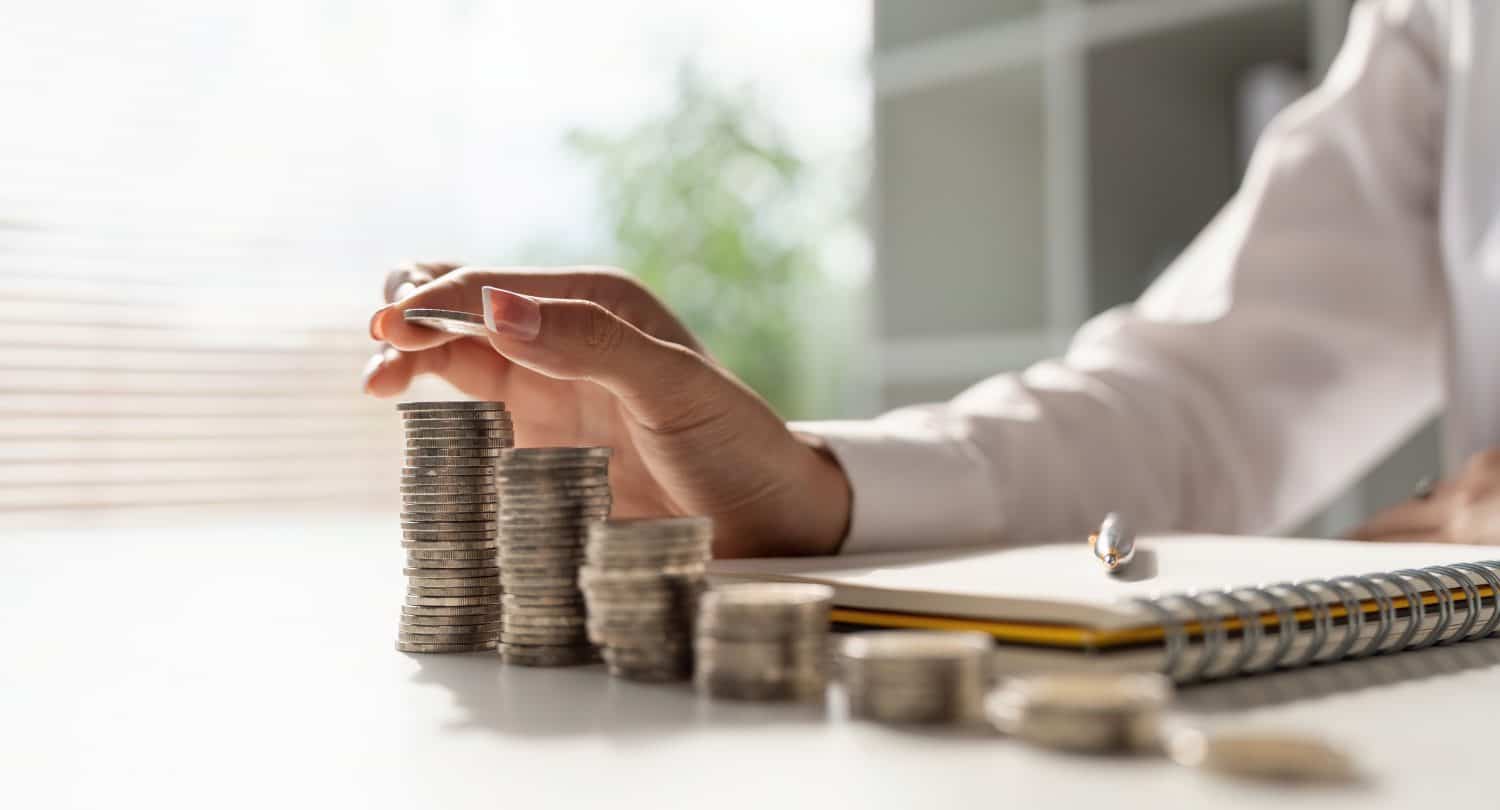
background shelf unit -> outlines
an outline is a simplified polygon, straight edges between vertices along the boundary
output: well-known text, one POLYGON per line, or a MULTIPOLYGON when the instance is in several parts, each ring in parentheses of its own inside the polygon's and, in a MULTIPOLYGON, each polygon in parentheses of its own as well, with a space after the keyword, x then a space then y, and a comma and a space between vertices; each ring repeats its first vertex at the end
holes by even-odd
MULTIPOLYGON (((947 398, 995 371, 1017 369, 1062 351, 1071 333, 1090 315, 1134 299, 1216 213, 1238 185, 1245 137, 1238 107, 1242 84, 1251 71, 1271 65, 1318 81, 1342 41, 1350 2, 1334 0, 874 0, 875 161, 871 212, 876 251, 874 336, 877 346, 879 407, 947 398)), ((1369 507, 1403 497, 1415 479, 1438 468, 1431 425, 1302 531, 1331 535, 1346 529, 1369 507)))

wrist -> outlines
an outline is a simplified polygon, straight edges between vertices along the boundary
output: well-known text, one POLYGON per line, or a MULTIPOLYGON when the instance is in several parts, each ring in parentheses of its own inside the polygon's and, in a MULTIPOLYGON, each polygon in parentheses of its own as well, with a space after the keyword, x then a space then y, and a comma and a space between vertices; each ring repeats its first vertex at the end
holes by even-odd
POLYGON ((799 553, 809 555, 830 555, 838 552, 849 530, 852 507, 853 492, 848 478, 841 464, 821 437, 793 431, 792 435, 802 448, 803 471, 799 478, 806 494, 804 518, 807 522, 803 542, 799 543, 799 553))

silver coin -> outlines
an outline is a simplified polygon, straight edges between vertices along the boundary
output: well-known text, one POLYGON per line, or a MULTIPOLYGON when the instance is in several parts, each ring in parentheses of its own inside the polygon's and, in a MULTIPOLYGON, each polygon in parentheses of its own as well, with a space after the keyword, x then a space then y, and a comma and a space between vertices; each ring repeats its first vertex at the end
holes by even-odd
POLYGON ((422 606, 406 604, 402 606, 402 616, 458 618, 471 617, 499 617, 502 609, 497 605, 463 606, 422 606))
POLYGON ((504 537, 519 540, 523 543, 561 545, 583 549, 583 537, 588 522, 595 519, 582 519, 575 523, 518 523, 501 520, 497 521, 500 532, 504 537))
POLYGON ((516 432, 516 423, 511 422, 510 414, 495 414, 496 419, 441 419, 409 419, 401 423, 405 437, 412 438, 440 438, 448 434, 469 434, 487 437, 492 430, 509 434, 516 432))
POLYGON ((479 502, 498 502, 499 495, 493 486, 487 486, 482 483, 472 485, 443 486, 431 485, 402 485, 400 491, 403 499, 420 499, 431 500, 439 498, 473 498, 479 502))
POLYGON ((407 484, 470 485, 482 483, 497 487, 494 466, 466 466, 458 468, 446 468, 438 466, 427 465, 425 466, 407 466, 402 468, 401 483, 407 484))
POLYGON ((591 648, 584 650, 574 650, 567 648, 560 648, 557 652, 541 651, 526 651, 514 645, 500 644, 502 662, 508 665, 535 667, 561 667, 585 665, 597 662, 597 653, 591 648))
POLYGON ((501 552, 500 557, 524 565, 570 565, 576 567, 586 559, 581 549, 575 546, 552 547, 546 546, 527 548, 519 548, 508 544, 501 552))
POLYGON ((404 626, 398 629, 398 640, 421 643, 476 643, 499 640, 501 632, 497 629, 477 629, 485 626, 470 625, 448 628, 420 625, 404 626))
POLYGON ((474 607, 499 604, 499 595, 451 596, 422 596, 408 595, 405 601, 406 605, 422 607, 474 607))
POLYGON ((463 470, 470 469, 484 471, 493 469, 489 465, 493 460, 492 458, 443 455, 416 456, 409 454, 403 457, 407 466, 426 467, 440 471, 442 475, 465 474, 463 470))
MULTIPOLYGON (((424 589, 481 588, 500 588, 498 575, 491 575, 486 577, 449 578, 431 577, 408 577, 409 586, 424 589)), ((424 593, 423 595, 465 595, 457 594, 424 593)))
POLYGON ((434 616, 412 615, 408 613, 401 613, 401 624, 405 627, 493 627, 497 632, 501 626, 498 612, 490 613, 472 613, 472 615, 446 616, 434 616))
POLYGON ((601 650, 602 656, 606 662, 637 666, 680 666, 691 661, 691 657, 674 650, 647 650, 627 648, 613 648, 607 647, 601 650))
POLYGON ((524 630, 528 628, 556 628, 560 627, 575 628, 584 628, 585 618, 580 615, 532 615, 518 614, 504 617, 505 626, 520 630, 524 630))
POLYGON ((588 644, 586 629, 582 625, 574 626, 550 626, 546 627, 528 626, 519 626, 511 624, 502 626, 501 639, 507 643, 522 644, 551 645, 588 644))
POLYGON ((404 434, 408 442, 415 441, 489 441, 503 438, 508 439, 513 436, 513 431, 507 427, 503 428, 495 427, 468 429, 448 428, 444 429, 424 428, 408 428, 404 434))
POLYGON ((1242 730, 1226 729, 1207 731, 1190 728, 1181 728, 1168 735, 1165 746, 1169 756, 1180 764, 1238 777, 1293 782, 1350 782, 1358 780, 1359 772, 1348 752, 1315 735, 1296 731, 1246 729, 1242 730))
POLYGON ((579 564, 562 561, 546 563, 530 563, 513 561, 505 567, 505 571, 512 576, 529 578, 536 577, 546 578, 563 577, 576 581, 579 564))
POLYGON ((577 588, 577 583, 576 575, 568 574, 553 576, 544 576, 526 575, 512 572, 510 568, 502 569, 501 578, 502 584, 507 587, 515 585, 533 588, 577 588))
POLYGON ((523 582, 512 582, 502 584, 503 592, 508 595, 540 597, 545 596, 561 598, 566 597, 581 601, 581 596, 575 586, 540 585, 523 582))
MULTIPOLYGON (((504 450, 498 447, 486 446, 467 447, 463 446, 436 446, 430 447, 407 447, 404 452, 405 456, 409 459, 416 458, 420 459, 435 458, 480 458, 493 459, 498 457, 504 450)), ((478 463, 493 465, 493 461, 483 461, 478 463)), ((430 464, 423 464, 417 466, 433 466, 430 464)))
POLYGON ((586 517, 596 521, 608 515, 613 502, 611 498, 541 502, 518 501, 507 497, 500 504, 499 511, 503 519, 574 519, 586 517))
POLYGON ((494 520, 499 506, 494 502, 471 501, 467 502, 413 502, 403 499, 402 515, 413 514, 418 519, 427 514, 463 514, 484 515, 473 519, 486 521, 494 520))
POLYGON ((412 569, 435 570, 461 570, 492 565, 496 562, 496 557, 491 550, 477 549, 470 551, 448 552, 426 552, 418 550, 408 550, 406 565, 412 569), (461 555, 446 557, 433 555, 461 555))
POLYGON ((478 539, 496 540, 498 536, 498 525, 489 514, 478 514, 474 520, 462 519, 464 515, 436 515, 428 513, 413 513, 420 516, 403 516, 401 529, 404 537, 427 539, 455 539, 443 535, 479 535, 478 539))
POLYGON ((480 643, 434 644, 398 641, 396 647, 398 651, 413 653, 456 653, 490 651, 495 650, 498 645, 498 641, 487 641, 480 643))
POLYGON ((436 503, 441 504, 454 504, 483 503, 494 504, 498 502, 498 494, 493 491, 476 490, 471 492, 448 493, 425 491, 402 491, 402 504, 436 503))
POLYGON ((481 337, 487 337, 488 331, 485 326, 483 316, 464 312, 432 308, 412 308, 403 311, 402 316, 405 322, 455 335, 481 337))
POLYGON ((613 454, 612 448, 596 446, 569 446, 567 447, 539 447, 517 448, 509 452, 506 456, 507 460, 522 462, 570 461, 580 459, 609 459, 613 454))
POLYGON ((507 485, 503 491, 507 496, 520 499, 531 498, 568 498, 598 496, 607 496, 612 493, 607 477, 601 477, 592 483, 557 482, 518 483, 507 485))
MULTIPOLYGON (((431 552, 460 552, 474 554, 493 554, 496 550, 493 541, 488 542, 480 540, 445 541, 431 540, 403 540, 402 546, 409 554, 416 551, 431 552)), ((487 556, 477 557, 471 556, 460 559, 472 560, 477 559, 492 559, 487 556)))
POLYGON ((610 486, 607 468, 601 467, 589 470, 535 469, 519 469, 496 464, 496 479, 503 490, 525 487, 539 487, 545 485, 561 488, 577 489, 610 486))
POLYGON ((449 587, 429 587, 414 583, 407 586, 407 595, 419 597, 463 597, 491 595, 498 597, 500 593, 500 585, 449 587))
POLYGON ((565 616, 582 615, 586 608, 583 602, 576 600, 555 600, 539 601, 524 599, 519 599, 513 594, 504 594, 502 598, 502 605, 508 614, 532 616, 565 616))
POLYGON ((748 680, 723 676, 697 669, 693 677, 695 688, 701 693, 716 699, 754 701, 817 701, 826 694, 826 680, 821 679, 789 680, 748 680))
POLYGON ((502 438, 408 438, 405 443, 406 451, 411 454, 442 454, 447 452, 465 450, 500 450, 514 437, 507 431, 502 438), (424 451, 443 451, 443 453, 429 453, 424 451))
POLYGON ((540 559, 554 558, 569 555, 581 561, 585 558, 581 543, 567 537, 549 536, 545 538, 518 538, 508 533, 503 533, 500 537, 503 554, 517 562, 529 557, 540 559))
POLYGON ((437 422, 480 423, 494 424, 499 423, 511 423, 513 419, 512 414, 504 410, 460 410, 433 408, 413 410, 401 413, 403 429, 420 428, 431 428, 437 422))
POLYGON ((452 622, 436 623, 444 618, 454 617, 421 617, 421 622, 410 621, 411 617, 402 616, 398 632, 412 635, 435 634, 457 635, 462 634, 478 635, 483 634, 497 635, 503 628, 503 624, 498 616, 488 616, 483 622, 456 623, 452 622))
POLYGON ((403 532, 402 546, 410 551, 414 550, 433 551, 469 551, 492 550, 491 553, 498 551, 498 544, 494 533, 481 531, 471 532, 407 530, 403 532))
POLYGON ((461 400, 457 401, 414 401, 397 403, 397 411, 404 413, 414 411, 446 410, 455 411, 505 411, 505 403, 501 401, 480 401, 461 400))
MULTIPOLYGON (((493 564, 494 560, 489 560, 489 565, 481 564, 487 561, 477 561, 467 566, 449 565, 432 565, 425 562, 420 565, 409 565, 403 569, 403 574, 409 577, 429 579, 436 578, 462 578, 467 579, 498 578, 499 568, 493 564)), ((445 562, 464 562, 461 560, 445 562)))

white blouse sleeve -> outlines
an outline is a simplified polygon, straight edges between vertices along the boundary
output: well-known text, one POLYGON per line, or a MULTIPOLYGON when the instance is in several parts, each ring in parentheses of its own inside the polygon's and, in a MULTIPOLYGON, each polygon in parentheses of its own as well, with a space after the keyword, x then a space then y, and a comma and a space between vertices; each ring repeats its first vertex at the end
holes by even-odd
POLYGON ((1442 297, 1436 225, 1444 88, 1439 24, 1431 7, 1415 0, 1356 7, 1344 48, 1322 86, 1279 116, 1262 138, 1242 187, 1208 227, 1137 303, 1098 315, 1078 333, 1065 357, 983 381, 946 403, 905 408, 868 421, 797 423, 793 429, 823 437, 850 477, 855 501, 845 552, 939 545, 1042 542, 1084 537, 1108 511, 1121 510, 1141 529, 1267 532, 1292 525, 1324 504, 1434 411, 1441 398, 1442 297))

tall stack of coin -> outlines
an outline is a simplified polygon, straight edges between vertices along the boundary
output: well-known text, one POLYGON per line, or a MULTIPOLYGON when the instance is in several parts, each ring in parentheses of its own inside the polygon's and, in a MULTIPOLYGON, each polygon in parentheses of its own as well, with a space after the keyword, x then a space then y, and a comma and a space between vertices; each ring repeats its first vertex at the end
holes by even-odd
POLYGON ((828 631, 833 590, 820 584, 750 583, 715 587, 701 598, 695 637, 695 684, 700 691, 713 697, 755 700, 803 700, 820 698, 824 694, 828 667, 828 631))
POLYGON ((946 632, 887 631, 862 633, 844 638, 838 654, 840 677, 848 696, 851 715, 888 723, 971 723, 983 718, 983 701, 989 683, 992 639, 984 633, 946 632))
POLYGON ((688 680, 693 674, 692 638, 698 598, 704 588, 705 564, 711 554, 712 520, 702 517, 669 518, 607 521, 591 525, 586 548, 587 563, 580 571, 580 584, 587 602, 589 638, 602 647, 602 654, 611 674, 635 680, 654 681, 688 680))
POLYGON ((495 465, 501 450, 513 446, 513 427, 503 402, 410 402, 399 404, 406 435, 406 463, 401 480, 403 545, 407 553, 408 592, 401 618, 397 646, 400 651, 421 653, 464 652, 495 649, 500 631, 501 605, 499 572, 496 566, 497 495, 495 465))
POLYGON ((501 499, 499 545, 504 614, 499 648, 505 663, 530 666, 568 666, 598 661, 598 652, 587 637, 585 603, 577 581, 589 525, 607 517, 612 503, 608 479, 609 448, 599 447, 516 448, 500 454, 497 472, 501 499))

